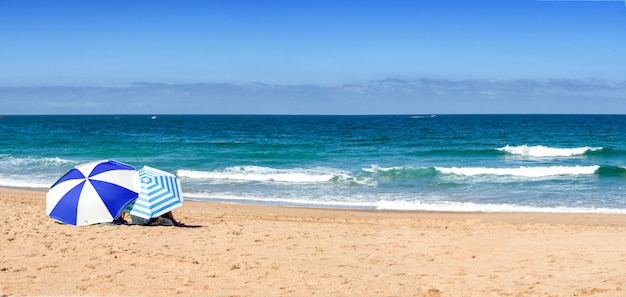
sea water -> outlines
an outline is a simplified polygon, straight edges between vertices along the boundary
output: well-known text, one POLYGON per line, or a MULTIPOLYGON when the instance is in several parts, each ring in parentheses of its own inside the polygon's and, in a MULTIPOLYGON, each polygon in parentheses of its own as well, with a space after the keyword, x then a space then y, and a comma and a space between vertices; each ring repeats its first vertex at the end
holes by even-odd
POLYGON ((171 172, 180 178, 186 200, 334 208, 445 211, 573 212, 578 213, 626 213, 626 115, 392 115, 386 116, 191 115, 56 115, 52 116, 7 116, 0 118, 0 186, 30 188, 45 191, 68 170, 79 164, 102 159, 112 159, 137 167, 147 165, 171 172))

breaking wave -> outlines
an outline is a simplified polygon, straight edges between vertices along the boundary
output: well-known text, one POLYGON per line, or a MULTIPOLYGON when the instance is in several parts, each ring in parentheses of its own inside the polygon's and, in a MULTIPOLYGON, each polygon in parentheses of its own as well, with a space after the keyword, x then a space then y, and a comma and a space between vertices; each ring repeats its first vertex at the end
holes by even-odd
POLYGON ((507 145, 507 146, 501 148, 497 148, 496 150, 505 152, 512 155, 518 155, 528 157, 566 157, 579 156, 583 155, 588 152, 598 151, 604 149, 601 147, 589 147, 589 146, 573 148, 562 148, 548 147, 540 145, 534 146, 523 145, 519 146, 511 146, 507 145))
POLYGON ((234 166, 223 169, 211 171, 184 170, 182 169, 177 171, 177 176, 193 179, 223 180, 249 182, 271 182, 294 183, 303 183, 348 182, 362 183, 367 181, 362 178, 358 178, 344 171, 336 169, 323 167, 313 168, 298 168, 284 169, 256 166, 234 166))
POLYGON ((369 168, 362 168, 363 171, 372 173, 381 178, 386 178, 390 179, 397 178, 429 178, 441 176, 463 176, 467 177, 478 176, 504 176, 528 178, 539 178, 561 176, 580 176, 587 175, 614 176, 626 176, 626 167, 618 166, 601 166, 597 165, 581 166, 539 166, 497 167, 412 167, 408 166, 388 167, 386 168, 373 165, 369 168))
POLYGON ((530 177, 538 178, 545 177, 572 175, 593 175, 601 167, 597 165, 593 165, 591 166, 546 166, 528 167, 524 166, 508 168, 469 167, 434 167, 437 171, 442 173, 463 176, 475 176, 484 175, 507 176, 530 177))

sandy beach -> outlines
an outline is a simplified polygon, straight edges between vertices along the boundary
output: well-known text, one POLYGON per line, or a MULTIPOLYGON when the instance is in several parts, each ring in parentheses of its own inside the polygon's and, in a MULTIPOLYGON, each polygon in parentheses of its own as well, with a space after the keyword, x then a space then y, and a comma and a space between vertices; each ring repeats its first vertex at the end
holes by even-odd
POLYGON ((187 202, 174 212, 178 219, 196 228, 97 225, 80 227, 58 224, 46 216, 44 192, 2 189, 0 193, 0 205, 4 213, 0 226, 0 296, 347 296, 626 296, 626 215, 488 213, 446 213, 358 211, 239 205, 187 202))

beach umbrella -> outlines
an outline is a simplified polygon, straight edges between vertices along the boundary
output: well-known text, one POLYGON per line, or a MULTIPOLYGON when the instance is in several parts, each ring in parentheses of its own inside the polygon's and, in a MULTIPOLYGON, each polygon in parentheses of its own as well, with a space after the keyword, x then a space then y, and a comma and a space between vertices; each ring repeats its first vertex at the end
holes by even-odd
POLYGON ((138 216, 147 219, 157 217, 171 210, 181 206, 183 201, 182 192, 180 182, 173 174, 154 168, 146 166, 138 170, 140 183, 141 188, 139 194, 130 211, 130 215, 138 216))
POLYGON ((138 172, 132 166, 111 160, 102 160, 79 165, 69 171, 56 182, 49 190, 46 197, 46 212, 52 218, 67 224, 78 225, 86 225, 105 222, 111 222, 120 215, 127 205, 137 198, 140 189, 138 172))

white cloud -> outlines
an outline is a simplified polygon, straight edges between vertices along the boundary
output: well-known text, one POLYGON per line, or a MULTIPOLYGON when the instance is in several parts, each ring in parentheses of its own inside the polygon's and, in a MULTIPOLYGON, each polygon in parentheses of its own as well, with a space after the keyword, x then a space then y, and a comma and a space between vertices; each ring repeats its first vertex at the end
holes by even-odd
POLYGON ((276 85, 260 83, 248 84, 208 83, 183 84, 139 82, 127 85, 94 87, 51 86, 45 87, 0 87, 0 114, 177 114, 183 113, 218 114, 365 114, 456 113, 626 113, 626 81, 581 80, 563 79, 541 80, 450 80, 426 78, 415 80, 389 79, 339 85, 276 85))

